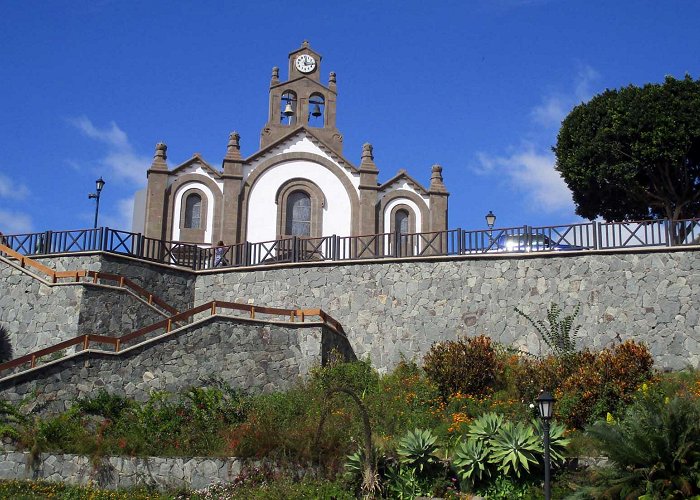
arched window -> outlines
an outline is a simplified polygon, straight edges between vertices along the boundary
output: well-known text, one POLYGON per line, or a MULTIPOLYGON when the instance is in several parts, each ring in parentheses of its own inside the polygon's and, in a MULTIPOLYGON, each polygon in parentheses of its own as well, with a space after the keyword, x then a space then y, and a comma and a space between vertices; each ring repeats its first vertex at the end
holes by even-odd
POLYGON ((325 102, 324 97, 320 94, 312 94, 309 99, 309 111, 308 122, 309 126, 320 128, 324 127, 325 119, 325 102))
POLYGON ((280 123, 284 125, 291 125, 296 124, 297 110, 297 95, 292 91, 287 90, 281 95, 280 110, 280 123))
POLYGON ((287 197, 286 218, 286 223, 285 227, 287 235, 296 236, 305 236, 307 237, 311 235, 311 198, 305 191, 294 191, 287 197))
POLYGON ((187 196, 185 204, 185 216, 184 227, 186 228, 199 229, 201 225, 201 217, 202 199, 199 194, 193 193, 187 196))
POLYGON ((409 233, 409 214, 406 210, 400 209, 395 212, 394 228, 397 233, 403 235, 409 233))

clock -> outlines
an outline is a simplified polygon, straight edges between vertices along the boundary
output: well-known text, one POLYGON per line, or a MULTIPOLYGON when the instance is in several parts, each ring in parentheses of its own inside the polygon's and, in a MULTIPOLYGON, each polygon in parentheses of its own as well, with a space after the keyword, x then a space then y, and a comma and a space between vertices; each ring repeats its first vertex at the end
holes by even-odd
POLYGON ((298 56, 295 61, 295 65, 298 70, 303 73, 311 73, 316 67, 316 61, 311 55, 307 54, 303 54, 298 56))

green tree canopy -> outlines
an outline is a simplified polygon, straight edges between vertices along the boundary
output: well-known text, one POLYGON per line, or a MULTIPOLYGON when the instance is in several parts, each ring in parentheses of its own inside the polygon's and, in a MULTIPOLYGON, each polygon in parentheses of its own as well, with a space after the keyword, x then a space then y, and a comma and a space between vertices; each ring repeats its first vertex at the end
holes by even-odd
POLYGON ((700 213, 700 82, 687 75, 682 81, 668 76, 663 84, 647 84, 640 88, 632 85, 618 90, 608 90, 590 100, 575 107, 563 122, 554 149, 557 169, 573 193, 577 214, 591 220, 600 216, 608 220, 637 220, 651 218, 667 218, 674 220, 697 217, 700 213))

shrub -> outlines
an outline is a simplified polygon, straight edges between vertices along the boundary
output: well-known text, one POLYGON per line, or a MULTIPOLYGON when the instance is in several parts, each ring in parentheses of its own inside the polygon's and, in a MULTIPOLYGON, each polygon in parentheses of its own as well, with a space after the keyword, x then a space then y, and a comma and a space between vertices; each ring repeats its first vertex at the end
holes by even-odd
POLYGON ((424 369, 430 379, 436 383, 443 398, 447 401, 451 395, 458 392, 470 395, 483 395, 492 390, 496 380, 496 375, 500 370, 500 363, 498 357, 489 337, 479 336, 473 338, 434 343, 424 359, 424 369))
POLYGON ((603 452, 616 464, 616 471, 612 477, 606 477, 602 489, 607 490, 604 494, 615 494, 628 497, 645 495, 649 498, 684 498, 700 494, 700 425, 700 401, 692 396, 670 398, 661 393, 643 391, 626 411, 620 423, 597 422, 588 429, 588 433, 599 441, 603 452))
POLYGON ((440 406, 441 401, 436 385, 427 378, 421 369, 413 362, 401 361, 391 373, 382 377, 379 382, 379 388, 376 394, 371 394, 365 400, 372 418, 375 431, 389 439, 405 434, 409 430, 417 428, 434 428, 441 423, 442 412, 440 406))
POLYGON ((0 363, 8 361, 13 358, 13 350, 9 333, 4 326, 0 325, 0 363))
POLYGON ((378 389, 379 379, 378 373, 373 369, 369 360, 349 362, 344 362, 338 358, 333 358, 332 361, 325 366, 313 368, 311 372, 313 382, 323 391, 334 388, 342 387, 351 390, 357 394, 363 394, 369 392, 373 392, 378 389))
POLYGON ((133 407, 133 403, 125 397, 110 394, 103 388, 98 391, 97 396, 91 397, 80 398, 76 400, 75 406, 77 410, 85 414, 96 415, 112 420, 116 420, 128 409, 133 407))

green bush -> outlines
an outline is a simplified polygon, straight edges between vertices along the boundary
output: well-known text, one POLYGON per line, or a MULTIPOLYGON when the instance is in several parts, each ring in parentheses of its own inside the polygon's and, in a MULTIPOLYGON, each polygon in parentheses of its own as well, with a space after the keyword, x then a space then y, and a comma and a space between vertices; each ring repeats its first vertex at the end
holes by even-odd
POLYGON ((619 422, 598 421, 586 431, 599 441, 603 453, 614 462, 617 471, 611 476, 604 477, 601 494, 646 498, 684 498, 700 494, 700 404, 700 400, 693 395, 669 397, 660 392, 649 391, 639 394, 633 404, 627 409, 619 422))
POLYGON ((470 395, 485 395, 493 389, 496 381, 496 375, 501 369, 499 358, 489 338, 484 335, 472 338, 434 343, 424 358, 424 369, 428 376, 438 387, 441 394, 446 402, 455 392, 470 395))

